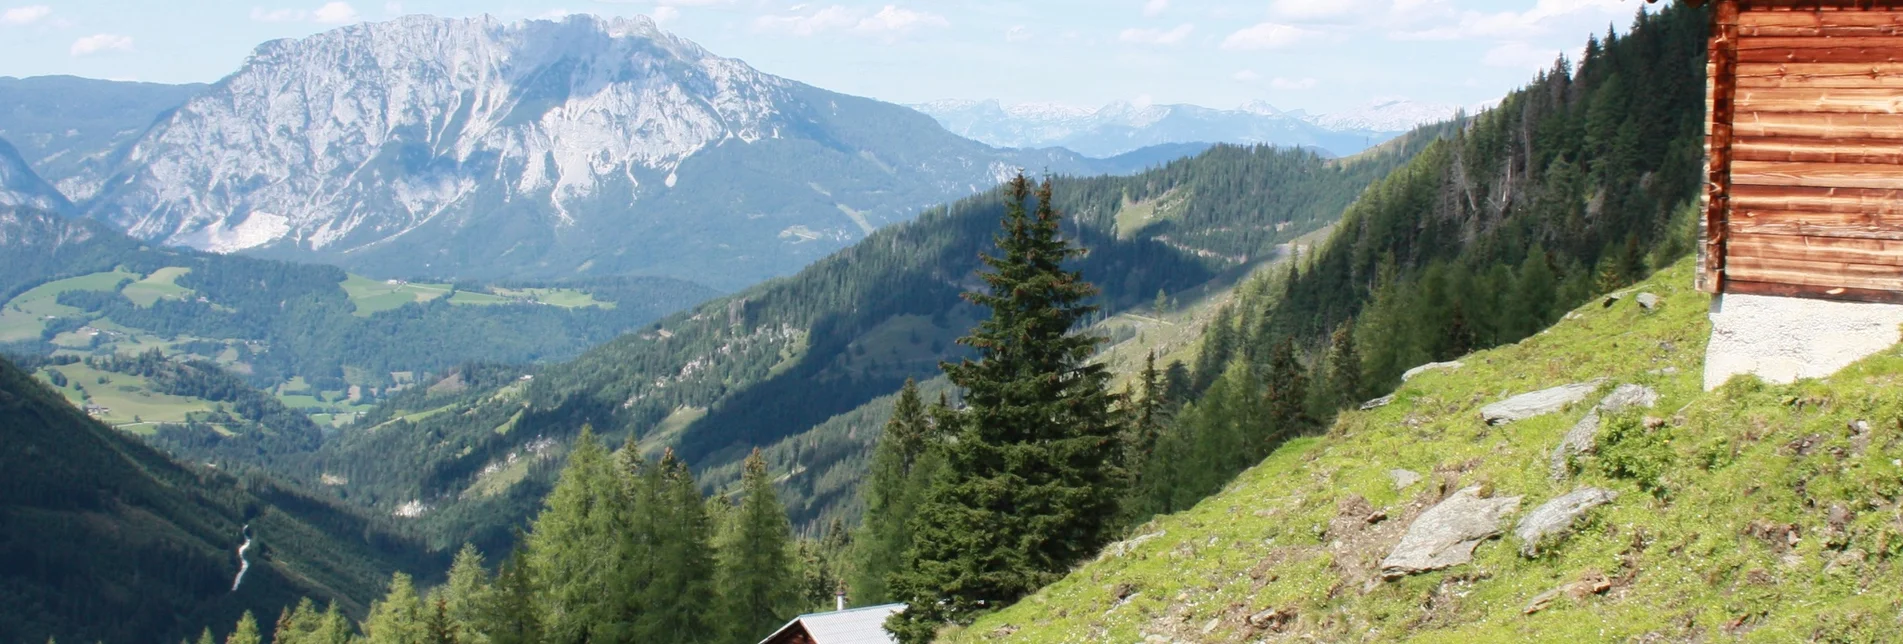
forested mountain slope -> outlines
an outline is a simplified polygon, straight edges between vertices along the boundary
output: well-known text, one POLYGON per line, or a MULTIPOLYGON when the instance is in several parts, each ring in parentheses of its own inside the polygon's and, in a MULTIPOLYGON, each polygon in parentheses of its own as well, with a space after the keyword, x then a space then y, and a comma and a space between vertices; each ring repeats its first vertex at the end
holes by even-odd
POLYGON ((0 640, 41 642, 53 637, 66 641, 143 642, 177 640, 211 624, 228 624, 245 610, 269 616, 303 596, 335 601, 348 612, 360 613, 393 569, 423 563, 422 548, 348 509, 257 476, 237 478, 217 471, 181 465, 139 441, 90 419, 8 361, 0 362, 0 472, 0 598, 0 640), (240 567, 238 552, 247 525, 253 542, 244 555, 251 564, 234 590, 240 567))
POLYGON ((572 357, 583 349, 714 295, 702 286, 663 278, 605 278, 556 286, 403 283, 368 280, 336 268, 147 246, 97 222, 69 219, 40 209, 0 207, 0 261, 9 268, 0 278, 0 346, 15 354, 88 356, 162 349, 169 355, 193 355, 241 373, 255 386, 273 388, 293 381, 338 400, 351 390, 380 391, 399 385, 405 373, 436 371, 470 360, 525 362, 572 357))
POLYGON ((948 639, 953 642, 1242 641, 1280 640, 1470 642, 1747 639, 1753 641, 1882 641, 1897 630, 1897 599, 1877 590, 1903 583, 1896 560, 1903 533, 1897 513, 1903 494, 1903 397, 1903 348, 1884 352, 1825 380, 1775 387, 1745 377, 1709 394, 1700 389, 1709 297, 1692 290, 1689 259, 1610 299, 1581 306, 1548 331, 1509 346, 1462 356, 1461 367, 1429 372, 1406 382, 1384 407, 1344 413, 1324 435, 1289 441, 1218 494, 1181 513, 1158 517, 1061 581, 948 639), (1423 514, 1452 498, 1451 507, 1495 507, 1498 524, 1443 509, 1479 543, 1472 562, 1418 574, 1389 555, 1426 524, 1423 514), (1577 402, 1550 414, 1509 422, 1482 420, 1488 406, 1520 393, 1585 382, 1577 402), (1523 520, 1557 497, 1588 489, 1607 504, 1591 507, 1560 531, 1519 534, 1523 520), (1591 415, 1599 419, 1587 452, 1568 457, 1558 446, 1591 415), (1646 387, 1623 409, 1599 403, 1624 384, 1646 387), (1653 308, 1638 303, 1639 292, 1661 297, 1653 308))
POLYGON ((1525 337, 1586 298, 1639 278, 1690 247, 1692 205, 1700 187, 1706 17, 1704 10, 1676 3, 1657 13, 1641 14, 1628 34, 1592 39, 1576 71, 1565 60, 1473 121, 1471 126, 1380 183, 1351 208, 1312 266, 1287 284, 1282 300, 1264 309, 1262 318, 1246 320, 1243 332, 1272 340, 1292 335, 1309 347, 1322 346, 1330 333, 1352 318, 1372 386, 1389 385, 1408 367, 1525 337))
MULTIPOLYGON (((546 490, 548 446, 560 444, 587 422, 614 441, 633 431, 651 451, 671 445, 698 470, 728 473, 747 449, 796 436, 897 389, 905 378, 935 375, 940 360, 962 354, 951 341, 971 325, 972 312, 958 294, 971 285, 979 251, 989 245, 1002 209, 996 194, 929 211, 914 222, 882 232, 797 274, 701 306, 538 373, 484 375, 493 384, 457 391, 417 389, 389 402, 324 448, 323 472, 349 479, 350 497, 388 510, 414 502, 424 506, 425 529, 450 543, 473 537, 490 550, 546 490)), ((1110 312, 1150 303, 1158 291, 1179 292, 1207 281, 1222 268, 1273 256, 1275 245, 1325 225, 1365 185, 1429 143, 1437 133, 1429 130, 1365 158, 1332 162, 1305 151, 1220 146, 1200 156, 1135 176, 1057 180, 1059 208, 1075 215, 1065 229, 1091 251, 1077 266, 1104 289, 1102 302, 1110 312)), ((815 481, 851 481, 872 435, 834 426, 785 472, 781 484, 794 498, 814 494, 815 481)), ((807 496, 797 523, 843 514, 853 499, 854 487, 834 484, 818 499, 807 496)))

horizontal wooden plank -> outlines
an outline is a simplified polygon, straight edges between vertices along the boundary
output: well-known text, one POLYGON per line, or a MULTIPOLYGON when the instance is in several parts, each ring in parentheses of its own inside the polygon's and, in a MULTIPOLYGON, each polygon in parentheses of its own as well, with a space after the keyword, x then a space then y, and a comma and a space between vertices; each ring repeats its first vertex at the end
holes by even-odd
MULTIPOLYGON (((1805 48, 1740 49, 1736 55, 1739 63, 1884 63, 1903 62, 1903 43, 1897 43, 1892 39, 1885 39, 1893 42, 1879 46, 1834 45, 1825 47, 1805 48)), ((1839 39, 1823 39, 1828 43, 1839 39)))
POLYGON ((1855 302, 1903 304, 1903 291, 1892 291, 1839 287, 1832 287, 1756 282, 1734 279, 1725 280, 1723 290, 1727 293, 1748 294, 1855 302))
POLYGON ((1733 160, 1731 167, 1731 178, 1734 185, 1841 187, 1887 189, 1903 189, 1903 166, 1882 164, 1810 163, 1733 160))
POLYGON ((1760 210, 1756 211, 1733 211, 1725 222, 1728 235, 1753 234, 1792 235, 1853 239, 1894 240, 1903 241, 1903 220, 1874 218, 1868 215, 1760 210))
POLYGON ((1903 139, 1833 139, 1774 137, 1746 137, 1733 138, 1733 159, 1751 161, 1838 163, 1863 164, 1903 164, 1903 139))
POLYGON ((1903 114, 1804 114, 1740 111, 1734 117, 1732 126, 1734 136, 1767 137, 1834 138, 1903 139, 1903 114))
POLYGON ((1739 32, 1742 37, 1859 37, 1903 34, 1903 13, 1862 11, 1852 12, 1748 11, 1739 16, 1739 32))
POLYGON ((1801 212, 1859 214, 1874 217, 1903 217, 1903 191, 1897 190, 1815 187, 1738 185, 1729 192, 1733 208, 1741 212, 1757 210, 1776 212, 1801 212))
POLYGON ((1854 288, 1887 291, 1903 290, 1903 266, 1878 265, 1835 262, 1822 262, 1727 255, 1725 263, 1726 278, 1747 281, 1829 287, 1854 288))
POLYGON ((1734 95, 1735 109, 1741 112, 1838 113, 1861 113, 1888 114, 1903 113, 1903 92, 1896 88, 1803 88, 1780 87, 1776 88, 1739 88, 1734 95))
POLYGON ((1903 88, 1903 64, 1881 63, 1858 64, 1812 63, 1740 63, 1736 70, 1736 81, 1739 88, 1805 87, 1822 88, 1903 88))
POLYGON ((1740 34, 1737 45, 1739 52, 1763 50, 1791 50, 1845 48, 1874 49, 1894 48, 1898 46, 1897 38, 1887 35, 1828 37, 1806 36, 1799 37, 1763 36, 1748 36, 1740 34))
POLYGON ((1739 257, 1800 260, 1816 262, 1903 266, 1903 241, 1882 239, 1844 238, 1804 235, 1741 233, 1735 232, 1726 239, 1727 260, 1739 257))

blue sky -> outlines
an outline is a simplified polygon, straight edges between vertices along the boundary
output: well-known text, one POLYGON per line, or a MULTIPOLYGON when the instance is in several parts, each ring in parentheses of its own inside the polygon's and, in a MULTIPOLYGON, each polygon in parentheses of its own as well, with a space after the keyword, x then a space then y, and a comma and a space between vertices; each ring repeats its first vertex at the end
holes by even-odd
POLYGON ((951 97, 1093 106, 1117 100, 1232 107, 1253 99, 1318 112, 1346 110, 1384 97, 1466 105, 1496 98, 1524 82, 1561 52, 1577 52, 1589 34, 1628 27, 1642 0, 874 0, 567 0, 536 2, 509 0, 190 0, 0 0, 0 76, 59 74, 160 82, 209 82, 231 73, 260 42, 413 13, 460 16, 488 13, 510 20, 578 13, 654 16, 669 30, 766 71, 837 91, 904 103, 951 97))

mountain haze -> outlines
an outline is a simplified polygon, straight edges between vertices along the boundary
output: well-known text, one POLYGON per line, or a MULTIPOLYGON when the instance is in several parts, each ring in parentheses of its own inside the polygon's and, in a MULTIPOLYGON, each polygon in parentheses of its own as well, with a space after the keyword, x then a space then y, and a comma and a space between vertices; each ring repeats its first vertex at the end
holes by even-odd
POLYGON ((987 189, 1017 167, 1072 173, 1115 169, 1116 163, 1090 162, 1064 150, 1000 151, 954 136, 923 116, 895 105, 829 92, 767 74, 662 31, 646 17, 607 19, 577 15, 558 22, 412 16, 261 45, 239 70, 188 101, 124 151, 119 167, 85 211, 142 239, 208 250, 333 263, 379 276, 435 276, 484 279, 614 274, 666 274, 729 289, 786 273, 928 205, 987 189))
POLYGON ((0 207, 23 207, 56 212, 70 212, 73 206, 57 189, 39 176, 8 141, 0 138, 0 207))
POLYGON ((944 100, 912 105, 953 132, 991 145, 1019 148, 1063 147, 1090 156, 1113 156, 1148 146, 1188 142, 1280 145, 1321 149, 1333 155, 1351 155, 1420 125, 1451 119, 1457 111, 1452 107, 1389 98, 1350 112, 1312 116, 1299 110, 1285 112, 1265 102, 1253 101, 1235 109, 1218 109, 1182 104, 1144 104, 1117 102, 1093 109, 1051 104, 1003 104, 996 100, 944 100))
POLYGON ((8 139, 19 149, 21 157, 68 198, 77 202, 91 198, 113 167, 115 151, 139 137, 163 115, 206 87, 202 84, 175 85, 90 79, 70 76, 47 76, 26 78, 0 77, 0 138, 8 139))

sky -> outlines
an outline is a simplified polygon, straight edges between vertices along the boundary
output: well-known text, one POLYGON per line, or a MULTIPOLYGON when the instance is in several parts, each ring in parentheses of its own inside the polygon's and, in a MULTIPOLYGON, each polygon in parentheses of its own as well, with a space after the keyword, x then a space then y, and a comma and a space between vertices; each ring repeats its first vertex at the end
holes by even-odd
POLYGON ((1335 112, 1394 98, 1459 105, 1486 103, 1527 82, 1562 53, 1575 58, 1590 34, 1627 29, 1643 0, 873 0, 400 0, 0 0, 0 76, 70 75, 151 82, 212 82, 236 70, 259 43, 409 14, 471 16, 485 13, 509 20, 557 17, 569 13, 652 16, 667 30, 764 71, 832 90, 906 104, 948 98, 1092 106, 1113 102, 1184 103, 1226 108, 1261 99, 1283 109, 1335 112))

